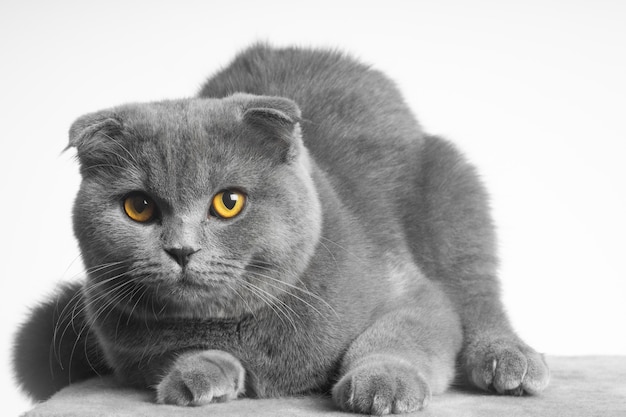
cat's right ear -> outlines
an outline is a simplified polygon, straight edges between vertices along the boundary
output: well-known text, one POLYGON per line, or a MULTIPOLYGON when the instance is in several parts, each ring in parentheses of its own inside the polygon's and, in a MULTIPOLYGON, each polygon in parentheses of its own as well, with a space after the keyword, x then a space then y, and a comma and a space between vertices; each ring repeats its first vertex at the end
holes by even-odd
POLYGON ((117 134, 121 131, 122 125, 121 121, 115 117, 113 113, 109 111, 102 111, 104 112, 91 113, 78 118, 71 126, 69 130, 69 143, 67 148, 75 147, 79 150, 90 144, 93 140, 97 140, 97 135, 102 135, 117 134))
POLYGON ((71 126, 69 130, 69 142, 66 150, 73 147, 77 149, 77 156, 82 166, 85 167, 93 164, 100 163, 107 153, 106 150, 107 146, 111 146, 112 138, 119 135, 122 130, 122 122, 112 111, 102 111, 101 112, 91 113, 78 118, 71 126))

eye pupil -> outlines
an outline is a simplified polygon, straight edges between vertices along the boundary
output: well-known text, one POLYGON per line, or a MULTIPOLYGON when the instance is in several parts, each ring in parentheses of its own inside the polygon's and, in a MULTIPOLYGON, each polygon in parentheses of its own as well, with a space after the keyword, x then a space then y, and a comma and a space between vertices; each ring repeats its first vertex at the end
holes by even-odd
POLYGON ((225 192, 222 197, 222 201, 224 205, 228 210, 232 210, 235 206, 237 202, 238 198, 238 195, 234 193, 226 192, 225 192))
POLYGON ((147 208, 149 206, 149 202, 144 198, 140 197, 138 197, 134 199, 133 203, 135 211, 140 214, 144 212, 147 208))
POLYGON ((124 210, 127 216, 136 221, 142 223, 147 222, 153 219, 156 213, 157 208, 153 200, 152 200, 147 196, 141 193, 137 193, 126 197, 123 203, 124 210))

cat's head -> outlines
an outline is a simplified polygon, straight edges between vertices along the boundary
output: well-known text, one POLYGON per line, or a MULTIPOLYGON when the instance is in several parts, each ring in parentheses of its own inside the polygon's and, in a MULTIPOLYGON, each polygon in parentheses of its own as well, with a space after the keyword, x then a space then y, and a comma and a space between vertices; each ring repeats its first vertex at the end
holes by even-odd
POLYGON ((70 146, 76 147, 83 180, 74 206, 74 229, 88 273, 88 294, 122 308, 176 317, 224 317, 237 316, 275 302, 275 297, 295 283, 315 250, 321 227, 321 208, 311 176, 308 155, 302 142, 299 124, 300 112, 296 104, 287 99, 237 94, 223 99, 193 99, 126 105, 82 116, 70 128, 70 146))

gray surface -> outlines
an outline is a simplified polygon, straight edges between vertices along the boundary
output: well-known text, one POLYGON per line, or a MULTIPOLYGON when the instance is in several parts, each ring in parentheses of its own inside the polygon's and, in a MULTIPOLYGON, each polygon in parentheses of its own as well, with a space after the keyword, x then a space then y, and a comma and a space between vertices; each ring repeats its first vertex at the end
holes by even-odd
MULTIPOLYGON (((543 394, 533 397, 504 397, 475 392, 451 390, 444 394, 434 397, 430 405, 425 411, 413 414, 424 417, 503 416, 585 416, 626 417, 626 357, 548 357, 552 372, 552 382, 543 394)), ((322 416, 347 415, 336 410, 331 400, 325 397, 306 397, 257 400, 253 399, 241 399, 228 403, 207 405, 202 407, 184 408, 154 404, 151 392, 117 388, 110 378, 96 378, 64 389, 26 414, 27 417, 46 416, 150 416, 190 416, 322 416)))

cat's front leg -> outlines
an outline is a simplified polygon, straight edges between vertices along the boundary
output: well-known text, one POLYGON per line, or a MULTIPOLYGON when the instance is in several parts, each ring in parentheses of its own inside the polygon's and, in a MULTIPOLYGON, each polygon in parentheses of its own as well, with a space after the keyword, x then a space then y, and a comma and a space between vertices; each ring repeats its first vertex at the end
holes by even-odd
POLYGON ((423 291, 407 305, 404 301, 402 308, 387 313, 380 317, 351 344, 342 361, 339 380, 333 388, 333 399, 343 410, 376 415, 406 413, 420 410, 427 405, 432 395, 444 391, 454 377, 455 358, 461 346, 462 332, 458 318, 445 298, 432 287, 423 291))
POLYGON ((222 402, 234 399, 244 391, 244 383, 245 371, 239 360, 227 352, 216 350, 198 350, 182 353, 172 364, 168 372, 156 387, 157 395, 157 403, 172 404, 184 406, 193 406, 207 404, 213 402, 222 402))
POLYGON ((464 345, 459 358, 459 366, 469 383, 484 390, 506 395, 538 394, 547 387, 550 379, 550 371, 543 355, 534 350, 516 335, 509 323, 501 303, 496 294, 475 300, 469 299, 465 302, 460 303, 462 307, 460 314, 463 319, 464 335, 464 345))

